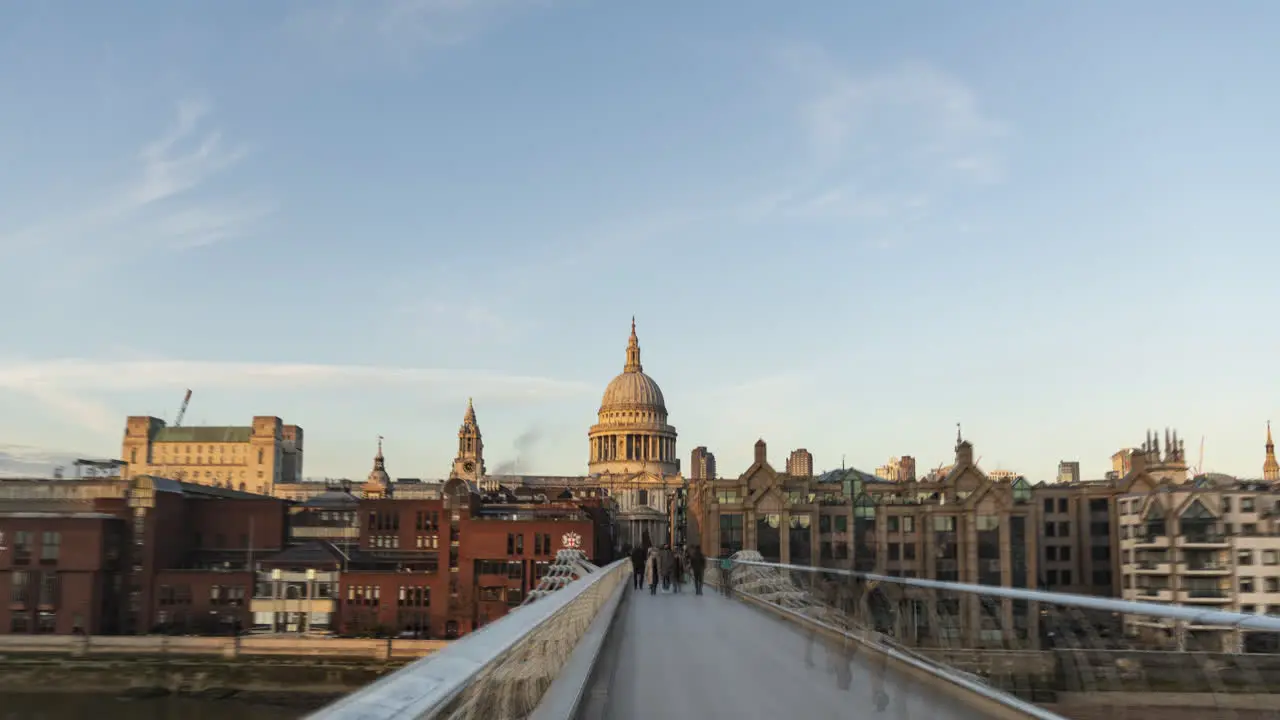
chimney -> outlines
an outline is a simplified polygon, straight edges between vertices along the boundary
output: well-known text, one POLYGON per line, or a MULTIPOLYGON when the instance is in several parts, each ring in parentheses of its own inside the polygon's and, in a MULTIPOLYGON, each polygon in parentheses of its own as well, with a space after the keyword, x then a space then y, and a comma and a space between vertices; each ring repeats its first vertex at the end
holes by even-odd
POLYGON ((767 464, 767 447, 765 441, 762 439, 758 439, 754 447, 754 461, 758 464, 767 464))
POLYGON ((1150 452, 1143 452, 1135 452, 1131 454, 1128 462, 1129 468, 1129 473, 1136 474, 1146 471, 1150 457, 1150 452))
POLYGON ((955 463, 957 468, 964 466, 972 465, 974 461, 973 446, 969 441, 961 441, 956 447, 956 459, 955 463))

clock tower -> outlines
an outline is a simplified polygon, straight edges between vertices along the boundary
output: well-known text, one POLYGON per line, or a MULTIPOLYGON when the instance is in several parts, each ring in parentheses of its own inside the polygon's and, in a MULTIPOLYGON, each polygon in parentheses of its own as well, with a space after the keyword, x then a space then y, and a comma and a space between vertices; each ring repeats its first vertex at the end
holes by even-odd
POLYGON ((470 398, 463 421, 458 433, 458 452, 449 478, 458 478, 477 483, 486 473, 483 455, 483 442, 480 430, 477 423, 473 404, 470 398))

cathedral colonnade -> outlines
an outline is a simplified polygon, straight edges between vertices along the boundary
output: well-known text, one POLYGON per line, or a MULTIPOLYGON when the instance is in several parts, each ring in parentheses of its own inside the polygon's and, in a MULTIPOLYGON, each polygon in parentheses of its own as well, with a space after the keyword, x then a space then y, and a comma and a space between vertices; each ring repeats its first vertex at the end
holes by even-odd
POLYGON ((669 463, 678 462, 676 436, 657 433, 632 432, 615 434, 600 434, 590 438, 591 450, 589 463, 604 463, 618 461, 631 461, 669 463))

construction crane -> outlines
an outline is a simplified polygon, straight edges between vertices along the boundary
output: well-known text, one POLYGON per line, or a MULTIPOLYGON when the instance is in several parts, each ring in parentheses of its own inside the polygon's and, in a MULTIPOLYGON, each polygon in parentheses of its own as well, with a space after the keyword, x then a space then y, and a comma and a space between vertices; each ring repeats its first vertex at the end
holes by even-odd
POLYGON ((174 427, 180 427, 185 415, 192 395, 192 389, 187 389, 182 403, 174 423, 174 427))

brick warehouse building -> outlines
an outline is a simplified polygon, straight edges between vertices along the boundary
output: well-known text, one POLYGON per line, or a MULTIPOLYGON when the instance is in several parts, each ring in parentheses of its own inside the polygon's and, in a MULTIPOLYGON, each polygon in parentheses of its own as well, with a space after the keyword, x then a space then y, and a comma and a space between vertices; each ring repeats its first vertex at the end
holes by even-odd
POLYGON ((483 494, 465 480, 450 481, 441 500, 335 497, 308 513, 286 500, 143 475, 129 479, 0 481, 0 592, 10 602, 0 605, 0 632, 118 634, 172 633, 223 634, 252 629, 261 632, 332 632, 351 635, 411 634, 420 637, 457 637, 500 617, 524 600, 560 548, 577 547, 593 558, 611 548, 601 504, 566 493, 512 492, 483 494), (355 521, 339 540, 293 535, 289 521, 308 514, 355 521))
POLYGON ((576 546, 591 556, 595 553, 597 522, 572 499, 482 495, 473 484, 457 479, 447 483, 443 500, 397 499, 391 497, 332 499, 325 506, 354 508, 359 537, 351 547, 325 540, 308 540, 262 562, 252 606, 255 628, 270 632, 334 632, 345 635, 408 635, 452 639, 505 615, 535 587, 558 550, 576 546))
POLYGON ((6 593, 8 602, 0 605, 0 632, 113 634, 164 631, 212 633, 232 632, 249 624, 247 598, 252 592, 254 558, 277 553, 285 546, 285 502, 272 498, 142 475, 128 480, 117 478, 85 480, 8 480, 0 484, 0 593, 6 593))

